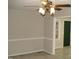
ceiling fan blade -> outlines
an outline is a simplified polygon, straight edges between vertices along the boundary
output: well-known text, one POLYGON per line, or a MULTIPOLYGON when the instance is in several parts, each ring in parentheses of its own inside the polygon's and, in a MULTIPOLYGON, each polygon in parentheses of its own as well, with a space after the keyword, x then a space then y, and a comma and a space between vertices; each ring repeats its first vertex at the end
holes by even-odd
POLYGON ((61 8, 55 7, 54 9, 58 11, 61 11, 63 9, 61 8))
POLYGON ((58 4, 56 5, 54 6, 56 7, 71 7, 71 4, 58 4))

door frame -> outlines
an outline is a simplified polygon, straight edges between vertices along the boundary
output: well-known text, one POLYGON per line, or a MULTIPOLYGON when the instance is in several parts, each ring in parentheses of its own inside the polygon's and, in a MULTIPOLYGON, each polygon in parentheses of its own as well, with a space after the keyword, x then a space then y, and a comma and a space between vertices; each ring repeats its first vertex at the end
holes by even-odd
MULTIPOLYGON (((64 41, 64 22, 67 21, 71 21, 71 17, 64 17, 66 18, 62 17, 64 18, 58 17, 60 18, 56 18, 59 22, 59 30, 58 28, 59 34, 58 33, 59 39, 54 39, 56 40, 60 40, 61 46, 57 48, 59 48, 63 48, 64 46, 63 47, 64 41)), ((56 43, 55 41, 55 49, 58 49, 56 48, 57 46, 56 45, 57 41, 56 43)), ((70 44, 71 46, 71 42, 70 40, 70 44)), ((71 37, 71 35, 69 36, 71 37)), ((56 35, 56 32, 55 33, 56 35)), ((70 38, 70 39, 71 39, 72 38, 70 38)))

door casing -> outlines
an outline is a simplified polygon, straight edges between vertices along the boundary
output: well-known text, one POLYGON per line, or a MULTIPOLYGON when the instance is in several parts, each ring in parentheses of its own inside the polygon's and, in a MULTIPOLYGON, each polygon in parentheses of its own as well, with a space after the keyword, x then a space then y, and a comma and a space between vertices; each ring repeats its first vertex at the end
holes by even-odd
MULTIPOLYGON (((59 22, 60 23, 59 26, 59 38, 57 39, 55 39, 55 49, 61 48, 65 47, 63 46, 64 42, 63 43, 64 39, 64 21, 71 21, 71 17, 68 17, 64 18, 56 18, 59 22), (60 44, 57 44, 58 43, 60 44)), ((71 46, 71 41, 70 44, 71 46)))

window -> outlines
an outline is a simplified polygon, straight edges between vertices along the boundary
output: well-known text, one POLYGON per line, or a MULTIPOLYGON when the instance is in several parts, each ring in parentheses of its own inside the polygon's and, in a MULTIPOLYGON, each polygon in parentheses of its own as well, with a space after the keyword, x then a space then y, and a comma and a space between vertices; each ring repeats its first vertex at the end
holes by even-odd
POLYGON ((56 25, 56 39, 58 39, 58 32, 59 34, 58 30, 59 28, 59 24, 57 20, 56 25))

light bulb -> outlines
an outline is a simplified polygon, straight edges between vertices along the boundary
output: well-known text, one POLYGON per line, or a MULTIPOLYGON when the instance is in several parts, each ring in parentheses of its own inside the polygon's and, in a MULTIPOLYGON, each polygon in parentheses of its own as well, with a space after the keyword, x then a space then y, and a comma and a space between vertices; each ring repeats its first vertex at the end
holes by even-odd
POLYGON ((44 1, 40 2, 44 5, 47 5, 47 2, 44 1))
POLYGON ((50 15, 55 14, 55 9, 54 8, 50 8, 50 15))
POLYGON ((43 15, 45 15, 45 10, 43 8, 39 8, 39 13, 43 15))

